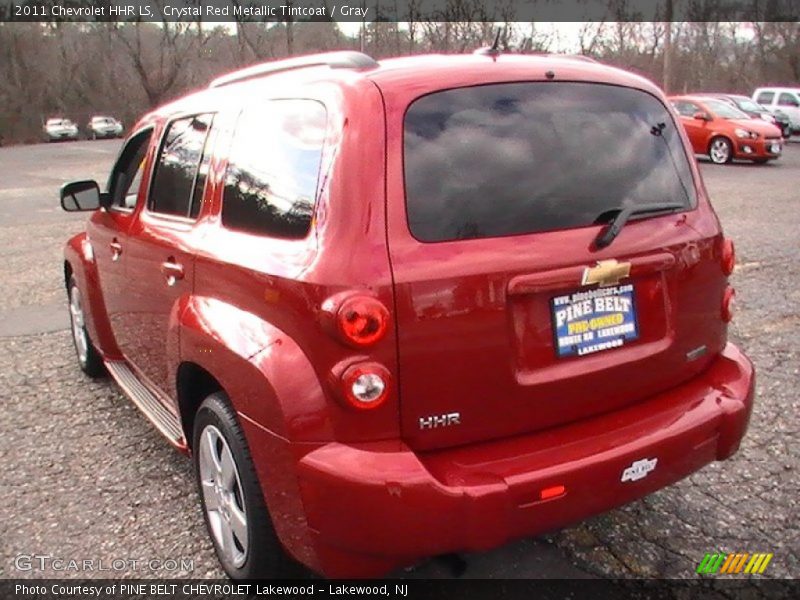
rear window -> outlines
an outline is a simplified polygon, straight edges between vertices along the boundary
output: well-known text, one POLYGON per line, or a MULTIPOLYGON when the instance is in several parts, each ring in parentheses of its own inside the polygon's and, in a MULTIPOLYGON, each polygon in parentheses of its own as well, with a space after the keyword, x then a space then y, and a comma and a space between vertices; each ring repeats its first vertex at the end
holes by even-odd
POLYGON ((411 105, 405 116, 404 156, 408 224, 414 237, 429 242, 523 234, 592 225, 599 219, 607 220, 609 211, 623 207, 662 202, 686 202, 687 208, 695 206, 695 195, 689 162, 673 119, 660 101, 645 92, 616 86, 581 83, 536 82, 498 84, 448 90, 420 98, 411 105))

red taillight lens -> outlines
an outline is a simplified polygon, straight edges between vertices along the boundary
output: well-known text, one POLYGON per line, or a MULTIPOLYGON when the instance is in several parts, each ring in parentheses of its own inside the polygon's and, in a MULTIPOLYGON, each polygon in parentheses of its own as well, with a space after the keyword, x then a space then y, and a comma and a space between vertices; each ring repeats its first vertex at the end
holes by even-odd
POLYGON ((725 290, 722 303, 722 313, 721 311, 722 318, 726 323, 731 321, 735 312, 735 291, 732 287, 728 286, 725 290))
POLYGON ((387 369, 378 363, 361 363, 352 366, 345 370, 341 379, 344 397, 351 406, 363 410, 369 410, 381 406, 387 399, 390 393, 391 377, 387 369))
POLYGON ((722 241, 721 260, 721 265, 725 275, 731 275, 734 269, 736 260, 735 255, 735 250, 733 241, 727 238, 722 241))
POLYGON ((365 347, 375 344, 385 336, 389 326, 389 313, 385 306, 377 299, 367 296, 354 296, 344 300, 338 310, 336 318, 338 330, 345 341, 358 347, 365 347))

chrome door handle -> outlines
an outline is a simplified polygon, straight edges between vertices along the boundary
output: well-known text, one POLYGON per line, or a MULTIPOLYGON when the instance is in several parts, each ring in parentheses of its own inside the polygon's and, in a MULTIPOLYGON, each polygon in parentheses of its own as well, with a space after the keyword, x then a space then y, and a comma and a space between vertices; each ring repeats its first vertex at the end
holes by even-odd
POLYGON ((161 264, 161 272, 166 276, 166 282, 168 286, 174 286, 178 280, 184 279, 184 270, 183 266, 172 259, 170 259, 161 264))
POLYGON ((115 238, 109 245, 111 252, 111 258, 114 262, 118 261, 122 252, 122 246, 115 238))

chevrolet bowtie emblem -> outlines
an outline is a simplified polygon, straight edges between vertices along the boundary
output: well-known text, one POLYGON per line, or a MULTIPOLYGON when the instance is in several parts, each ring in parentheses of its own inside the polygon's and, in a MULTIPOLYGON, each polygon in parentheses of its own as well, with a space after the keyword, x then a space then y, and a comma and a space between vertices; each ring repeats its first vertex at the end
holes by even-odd
POLYGON ((589 285, 598 284, 602 287, 604 287, 618 284, 620 280, 629 276, 631 265, 629 262, 619 263, 615 258, 610 260, 598 261, 596 266, 592 267, 588 267, 584 269, 582 280, 582 285, 589 285))

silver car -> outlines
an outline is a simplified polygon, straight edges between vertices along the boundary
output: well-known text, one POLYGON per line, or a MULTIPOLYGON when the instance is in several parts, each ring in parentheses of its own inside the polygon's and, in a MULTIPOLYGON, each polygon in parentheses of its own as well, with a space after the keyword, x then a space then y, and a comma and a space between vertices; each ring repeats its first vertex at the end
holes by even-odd
POLYGON ((47 120, 44 126, 44 130, 45 136, 48 141, 67 140, 77 140, 79 134, 77 125, 68 119, 60 118, 52 118, 47 120))
POLYGON ((87 136, 92 139, 107 138, 122 137, 124 129, 122 123, 113 117, 103 116, 93 116, 87 126, 87 136))

